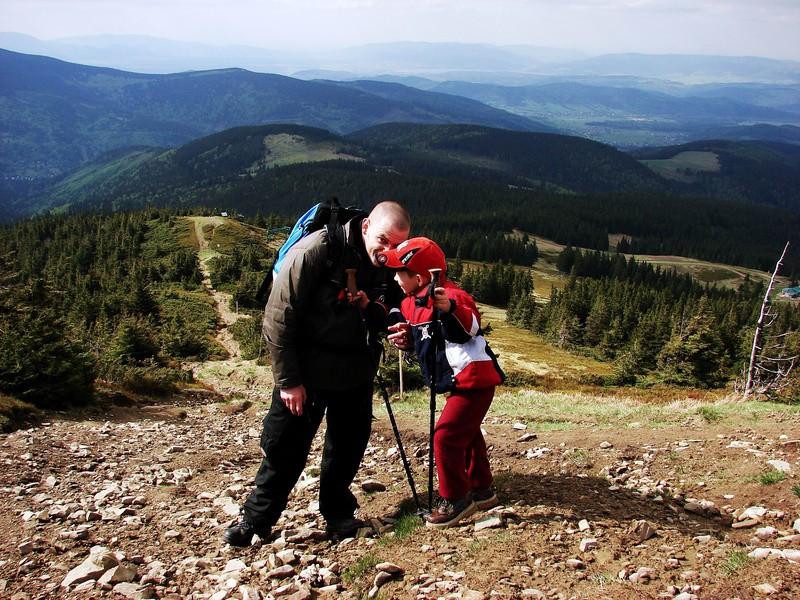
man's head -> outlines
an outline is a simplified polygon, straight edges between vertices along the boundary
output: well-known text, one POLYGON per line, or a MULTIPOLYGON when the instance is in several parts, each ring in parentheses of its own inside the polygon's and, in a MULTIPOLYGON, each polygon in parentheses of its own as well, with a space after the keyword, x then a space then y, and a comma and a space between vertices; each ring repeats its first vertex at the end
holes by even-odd
POLYGON ((386 267, 397 270, 395 279, 406 294, 413 294, 425 287, 431 280, 431 270, 437 270, 441 274, 445 273, 447 268, 445 256, 440 247, 433 241, 424 237, 416 237, 403 242, 394 249, 389 249, 379 255, 378 261, 386 267))
POLYGON ((395 248, 399 244, 407 239, 410 231, 410 218, 407 211, 398 203, 393 201, 384 201, 376 205, 367 218, 362 221, 362 235, 365 248, 374 266, 382 266, 378 261, 378 254, 395 248))

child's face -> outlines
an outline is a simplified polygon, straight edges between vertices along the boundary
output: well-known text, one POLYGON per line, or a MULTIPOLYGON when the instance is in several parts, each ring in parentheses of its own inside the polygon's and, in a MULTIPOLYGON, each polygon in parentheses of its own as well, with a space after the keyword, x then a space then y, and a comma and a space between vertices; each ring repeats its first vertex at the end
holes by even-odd
POLYGON ((430 276, 416 273, 406 270, 398 270, 395 274, 394 278, 406 295, 410 295, 415 294, 426 286, 427 286, 430 280, 430 276))

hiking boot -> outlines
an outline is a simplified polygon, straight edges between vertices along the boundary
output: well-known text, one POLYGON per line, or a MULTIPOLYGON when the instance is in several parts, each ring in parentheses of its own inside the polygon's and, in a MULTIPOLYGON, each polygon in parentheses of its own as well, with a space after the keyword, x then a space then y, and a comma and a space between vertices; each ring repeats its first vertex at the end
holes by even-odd
POLYGON ((344 517, 331 519, 326 521, 326 532, 331 538, 338 539, 342 539, 350 537, 355 537, 359 529, 369 526, 363 521, 353 517, 344 517))
POLYGON ((441 499, 438 505, 426 519, 426 527, 441 528, 455 526, 460 520, 472 515, 478 509, 475 503, 469 495, 456 501, 452 501, 445 499, 441 499))
POLYGON ((478 510, 485 510, 496 506, 499 504, 499 500, 492 487, 483 488, 473 489, 471 492, 471 496, 476 505, 478 510))
POLYGON ((262 540, 266 540, 269 536, 271 532, 271 528, 266 526, 256 524, 243 516, 238 521, 234 521, 223 533, 223 540, 232 546, 241 547, 246 547, 250 545, 252 541, 253 535, 258 535, 262 540))

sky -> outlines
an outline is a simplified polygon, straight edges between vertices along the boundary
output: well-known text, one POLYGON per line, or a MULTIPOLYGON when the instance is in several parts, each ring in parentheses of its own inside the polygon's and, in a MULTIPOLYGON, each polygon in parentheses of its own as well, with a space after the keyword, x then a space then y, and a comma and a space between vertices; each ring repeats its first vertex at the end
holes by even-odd
POLYGON ((103 34, 136 34, 218 45, 239 44, 296 51, 355 46, 368 43, 406 41, 524 44, 581 50, 591 54, 618 52, 742 55, 800 60, 800 0, 355 0, 0 0, 0 28, 47 40, 64 37, 103 34))

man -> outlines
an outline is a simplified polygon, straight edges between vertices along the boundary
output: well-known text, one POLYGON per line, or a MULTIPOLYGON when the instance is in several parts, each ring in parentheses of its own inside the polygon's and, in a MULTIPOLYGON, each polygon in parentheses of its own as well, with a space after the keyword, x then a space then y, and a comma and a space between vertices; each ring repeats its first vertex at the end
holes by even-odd
POLYGON ((323 229, 310 234, 292 247, 276 277, 264 312, 263 331, 271 356, 275 385, 270 409, 264 420, 261 441, 264 458, 255 479, 255 486, 245 502, 241 518, 225 530, 223 540, 234 546, 249 546, 254 534, 265 540, 287 504, 289 495, 303 469, 322 418, 327 411, 327 426, 321 467, 319 501, 328 534, 337 537, 352 536, 363 523, 353 517, 358 504, 349 489, 367 446, 371 429, 373 382, 377 366, 376 344, 378 331, 386 330, 387 304, 398 305, 402 293, 392 281, 393 273, 380 267, 377 256, 407 239, 410 228, 409 214, 395 201, 380 202, 365 219, 354 219, 344 225, 344 247, 338 249, 323 229), (347 292, 347 269, 356 269, 356 293, 347 292))

